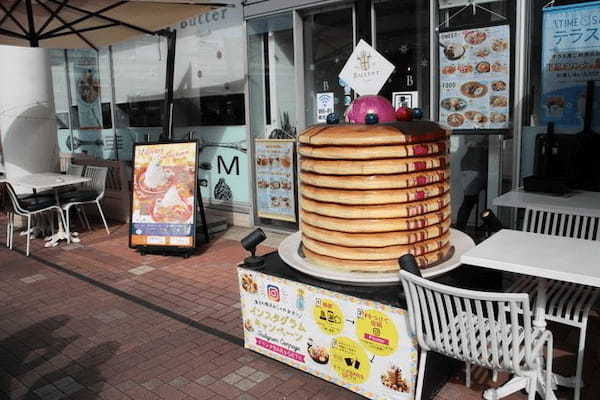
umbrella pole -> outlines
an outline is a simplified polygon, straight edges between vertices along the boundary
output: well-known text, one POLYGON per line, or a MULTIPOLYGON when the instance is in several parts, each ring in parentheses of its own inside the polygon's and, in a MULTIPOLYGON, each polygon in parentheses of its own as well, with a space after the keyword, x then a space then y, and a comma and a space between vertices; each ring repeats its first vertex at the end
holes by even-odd
POLYGON ((166 29, 159 32, 160 35, 166 37, 167 41, 168 51, 167 50, 165 89, 163 129, 163 139, 172 140, 173 131, 173 97, 174 75, 175 54, 176 46, 176 30, 166 29))

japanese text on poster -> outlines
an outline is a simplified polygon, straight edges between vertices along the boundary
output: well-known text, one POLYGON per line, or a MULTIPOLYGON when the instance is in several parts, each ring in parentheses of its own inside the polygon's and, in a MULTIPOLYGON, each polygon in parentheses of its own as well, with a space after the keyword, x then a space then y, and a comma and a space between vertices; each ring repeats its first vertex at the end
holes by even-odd
POLYGON ((439 121, 457 129, 499 129, 508 127, 509 120, 510 32, 508 24, 483 28, 440 33, 440 88, 439 121))
POLYGON ((317 123, 325 123, 328 115, 334 112, 334 92, 325 92, 316 94, 317 114, 317 123))
POLYGON ((296 222, 295 200, 294 175, 294 140, 280 139, 255 139, 256 181, 257 205, 257 213, 258 217, 296 222))
POLYGON ((131 246, 162 246, 193 247, 195 235, 195 220, 196 172, 197 142, 153 144, 136 145, 134 151, 134 174, 130 242, 131 246))
MULTIPOLYGON (((582 124, 585 106, 586 81, 595 81, 600 79, 600 2, 585 3, 565 6, 544 8, 543 13, 542 77, 542 96, 539 106, 540 122, 544 123, 553 122, 562 127, 580 128, 582 124)), ((598 126, 600 109, 596 101, 593 114, 595 117, 594 126, 598 126)), ((596 100, 600 94, 600 88, 597 84, 596 91, 596 100)))
POLYGON ((413 399, 416 382, 417 351, 415 338, 409 333, 406 311, 381 304, 352 297, 245 269, 238 268, 245 341, 246 347, 356 392, 370 399, 403 400, 413 399))
POLYGON ((76 101, 79 120, 79 129, 102 129, 102 118, 100 96, 101 91, 97 55, 94 53, 83 52, 78 54, 74 58, 73 70, 75 78, 76 101))

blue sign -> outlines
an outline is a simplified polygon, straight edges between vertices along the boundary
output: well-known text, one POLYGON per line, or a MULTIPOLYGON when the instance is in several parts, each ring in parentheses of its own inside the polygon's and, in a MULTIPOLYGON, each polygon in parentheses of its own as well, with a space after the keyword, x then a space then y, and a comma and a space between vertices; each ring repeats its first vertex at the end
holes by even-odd
MULTIPOLYGON (((558 127, 567 128, 582 128, 585 105, 586 82, 600 80, 600 1, 548 8, 543 9, 542 79, 542 97, 540 103, 539 117, 542 123, 554 122, 558 127)), ((594 126, 600 125, 600 104, 597 100, 594 105, 594 126)), ((600 83, 596 84, 595 99, 600 99, 600 83)))

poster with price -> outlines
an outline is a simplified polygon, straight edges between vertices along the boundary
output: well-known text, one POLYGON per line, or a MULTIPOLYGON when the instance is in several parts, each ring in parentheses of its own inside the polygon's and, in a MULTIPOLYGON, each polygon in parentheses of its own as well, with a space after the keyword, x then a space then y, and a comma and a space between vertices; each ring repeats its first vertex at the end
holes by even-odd
MULTIPOLYGON (((600 1, 586 3, 543 8, 542 68, 542 97, 539 103, 539 115, 542 125, 553 121, 559 128, 582 128, 585 105, 586 81, 600 81, 600 1)), ((600 124, 600 85, 596 83, 592 127, 597 128, 600 124)))
POLYGON ((243 320, 245 347, 285 363, 360 394, 370 399, 401 400, 413 399, 416 384, 417 354, 416 338, 410 335, 406 311, 371 301, 368 301, 242 268, 238 268, 243 320))
POLYGON ((130 247, 171 247, 188 248, 195 247, 195 219, 196 213, 197 163, 198 145, 196 141, 189 142, 142 144, 134 145, 133 174, 132 209, 130 227, 130 247))
POLYGON ((257 215, 262 218, 267 218, 292 222, 296 222, 295 190, 294 181, 294 151, 295 139, 255 139, 256 183, 257 215))
POLYGON ((445 32, 439 34, 440 52, 440 85, 439 122, 455 129, 498 129, 507 128, 509 124, 510 68, 510 32, 508 24, 475 29, 445 32))

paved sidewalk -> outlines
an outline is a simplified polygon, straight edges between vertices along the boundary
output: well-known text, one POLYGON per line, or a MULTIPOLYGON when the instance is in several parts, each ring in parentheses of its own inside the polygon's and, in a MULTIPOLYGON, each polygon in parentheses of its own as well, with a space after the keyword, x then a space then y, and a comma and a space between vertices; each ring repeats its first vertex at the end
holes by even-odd
MULTIPOLYGON (((245 254, 238 240, 244 232, 237 227, 210 243, 189 259, 151 255, 143 256, 128 248, 127 225, 112 225, 110 237, 102 230, 81 233, 82 244, 45 249, 41 240, 33 240, 32 256, 28 258, 19 252, 0 248, 0 399, 170 399, 358 399, 362 397, 277 362, 243 349, 238 286, 235 267, 245 254)), ((487 371, 478 370, 471 390, 465 388, 463 375, 447 384, 436 398, 440 400, 481 399, 481 391, 490 384, 487 371)), ((598 387, 598 347, 592 343, 587 346, 590 351, 589 386, 586 399, 596 399, 594 388, 598 387)), ((589 332, 590 337, 599 337, 595 322, 589 332)), ((16 247, 22 249, 25 241, 17 236, 16 247)), ((276 245, 275 235, 269 234, 271 247, 276 245)), ((521 393, 511 399, 525 399, 521 393)), ((263 246, 258 253, 270 250, 263 246)), ((4 222, 0 234, 4 234, 4 222)))

